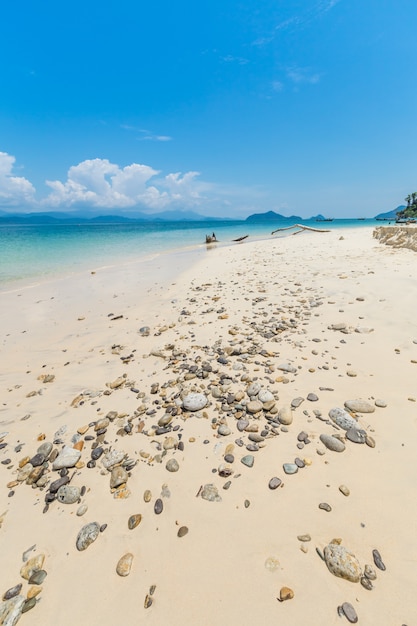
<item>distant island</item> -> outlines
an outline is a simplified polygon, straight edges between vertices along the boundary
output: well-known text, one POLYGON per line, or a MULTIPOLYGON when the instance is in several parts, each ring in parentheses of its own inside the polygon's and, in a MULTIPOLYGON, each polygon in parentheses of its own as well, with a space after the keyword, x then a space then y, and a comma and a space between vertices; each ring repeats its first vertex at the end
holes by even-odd
POLYGON ((271 210, 263 213, 258 213, 250 215, 246 218, 246 222, 259 222, 272 221, 283 220, 296 221, 300 221, 304 218, 297 216, 286 217, 271 210))

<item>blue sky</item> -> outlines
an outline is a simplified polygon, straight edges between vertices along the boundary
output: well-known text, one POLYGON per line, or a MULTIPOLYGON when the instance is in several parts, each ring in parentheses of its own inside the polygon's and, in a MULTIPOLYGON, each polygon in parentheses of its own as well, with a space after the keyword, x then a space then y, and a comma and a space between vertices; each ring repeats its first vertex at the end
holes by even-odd
POLYGON ((70 3, 21 1, 4 3, 0 29, 0 211, 88 210, 94 213, 146 211, 150 213, 175 209, 193 210, 206 215, 240 217, 269 210, 306 217, 319 213, 333 217, 369 217, 402 204, 405 196, 417 188, 417 70, 416 43, 417 3, 413 0, 220 0, 160 2, 74 0, 70 3))

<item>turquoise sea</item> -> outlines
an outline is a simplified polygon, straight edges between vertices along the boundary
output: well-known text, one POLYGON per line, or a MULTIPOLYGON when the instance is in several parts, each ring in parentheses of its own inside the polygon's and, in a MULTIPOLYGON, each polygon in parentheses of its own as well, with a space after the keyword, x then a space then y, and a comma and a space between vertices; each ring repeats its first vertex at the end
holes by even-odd
MULTIPOLYGON (((51 278, 55 276, 73 274, 87 269, 92 270, 117 264, 122 261, 158 258, 169 252, 191 250, 205 247, 205 235, 215 232, 220 245, 231 243, 233 239, 249 235, 248 241, 256 239, 270 239, 272 230, 289 226, 293 222, 283 221, 252 223, 244 221, 215 221, 147 222, 96 224, 92 223, 72 224, 59 223, 49 224, 0 224, 0 287, 4 288, 16 281, 36 281, 51 278)), ((385 224, 372 219, 360 220, 335 220, 328 222, 317 222, 310 220, 302 222, 310 227, 332 229, 361 228, 385 224)), ((273 236, 288 236, 293 231, 283 231, 273 236)))

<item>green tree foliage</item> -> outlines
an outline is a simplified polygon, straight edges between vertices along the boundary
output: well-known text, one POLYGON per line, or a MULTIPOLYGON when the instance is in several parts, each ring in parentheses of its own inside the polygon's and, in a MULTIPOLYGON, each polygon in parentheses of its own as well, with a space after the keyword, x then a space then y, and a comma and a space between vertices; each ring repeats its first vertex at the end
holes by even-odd
POLYGON ((417 219, 417 192, 413 192, 406 197, 405 200, 407 202, 407 206, 401 211, 397 213, 397 219, 417 219))

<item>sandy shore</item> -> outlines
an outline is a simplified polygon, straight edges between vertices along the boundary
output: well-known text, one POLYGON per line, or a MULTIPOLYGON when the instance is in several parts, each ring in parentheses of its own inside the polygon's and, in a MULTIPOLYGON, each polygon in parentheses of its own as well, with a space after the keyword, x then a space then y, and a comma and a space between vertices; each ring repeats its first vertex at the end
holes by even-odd
POLYGON ((417 434, 416 252, 383 246, 372 238, 372 229, 361 229, 307 234, 212 249, 188 257, 179 255, 158 261, 158 272, 131 264, 1 293, 1 327, 0 498, 1 594, 22 582, 18 595, 0 605, 0 615, 15 606, 21 624, 48 625, 144 623, 157 626, 282 624, 286 626, 348 624, 349 606, 340 617, 337 608, 348 602, 362 625, 416 625, 417 609, 413 596, 417 575, 415 438, 417 434), (356 583, 334 575, 330 558, 336 539, 352 554, 339 557, 350 572, 357 571, 356 583), (77 549, 77 534, 87 523, 97 538, 84 550, 77 549), (80 452, 63 471, 54 469, 65 445, 80 452), (355 422, 348 432, 329 417, 348 403, 339 414, 355 422), (125 554, 134 555, 121 574, 115 572, 119 560, 125 554), (32 585, 20 575, 24 559, 30 570, 32 585), (374 563, 373 550, 378 550, 386 570, 374 563), (57 491, 50 485, 61 478, 70 481, 57 491), (293 597, 280 603, 281 592, 293 597), (36 598, 23 605, 28 593, 36 598), (349 401, 364 400, 357 407, 349 401))

